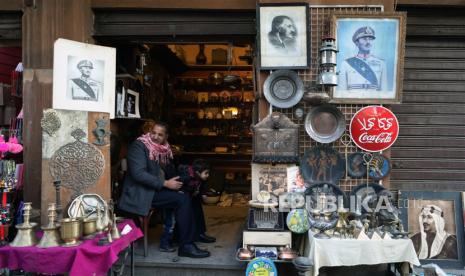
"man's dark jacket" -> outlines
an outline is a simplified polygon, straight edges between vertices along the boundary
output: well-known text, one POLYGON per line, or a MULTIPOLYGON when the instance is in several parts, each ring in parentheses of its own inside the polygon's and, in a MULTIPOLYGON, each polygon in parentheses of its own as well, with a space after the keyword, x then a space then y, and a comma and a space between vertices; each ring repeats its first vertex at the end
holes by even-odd
POLYGON ((139 215, 146 216, 150 210, 154 193, 158 190, 162 189, 164 183, 164 179, 161 179, 159 162, 149 159, 149 152, 145 145, 140 141, 137 140, 132 143, 128 151, 127 159, 128 167, 128 171, 124 181, 122 194, 119 202, 118 207, 124 211, 139 215))

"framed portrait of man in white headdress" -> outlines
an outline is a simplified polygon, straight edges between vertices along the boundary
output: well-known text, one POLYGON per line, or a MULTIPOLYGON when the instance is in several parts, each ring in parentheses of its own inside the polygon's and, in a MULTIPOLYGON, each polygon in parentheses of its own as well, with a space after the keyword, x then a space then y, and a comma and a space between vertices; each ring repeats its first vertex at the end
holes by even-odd
POLYGON ((409 236, 412 242, 418 257, 422 263, 435 263, 442 267, 458 267, 463 268, 464 250, 464 246, 463 241, 464 237, 463 213, 461 193, 457 192, 435 192, 413 191, 403 191, 400 196, 399 207, 403 216, 403 222, 405 230, 409 232, 409 236))

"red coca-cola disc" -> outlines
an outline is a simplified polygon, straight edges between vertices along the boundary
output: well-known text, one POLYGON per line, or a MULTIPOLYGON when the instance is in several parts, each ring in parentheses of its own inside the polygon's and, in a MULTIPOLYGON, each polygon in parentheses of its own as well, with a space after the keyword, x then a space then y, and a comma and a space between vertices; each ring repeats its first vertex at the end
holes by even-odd
POLYGON ((350 135, 353 142, 360 148, 366 151, 373 152, 378 152, 390 148, 397 138, 399 131, 399 124, 395 115, 387 108, 380 106, 368 106, 359 110, 353 117, 350 124, 350 135))

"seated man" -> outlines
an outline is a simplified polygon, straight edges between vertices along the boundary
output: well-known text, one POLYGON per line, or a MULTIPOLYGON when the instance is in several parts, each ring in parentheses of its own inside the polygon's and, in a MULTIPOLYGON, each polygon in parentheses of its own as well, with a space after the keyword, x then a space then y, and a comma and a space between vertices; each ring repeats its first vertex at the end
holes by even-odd
POLYGON ((146 216, 152 206, 158 208, 171 208, 175 210, 176 223, 178 227, 179 237, 179 244, 178 255, 187 257, 198 258, 203 258, 211 255, 208 251, 199 249, 194 242, 195 231, 191 226, 193 223, 193 215, 190 197, 186 194, 177 192, 182 186, 178 176, 165 180, 164 174, 161 168, 161 164, 167 164, 173 156, 169 145, 167 141, 168 136, 167 125, 163 123, 155 123, 150 132, 142 135, 136 141, 132 143, 128 151, 128 173, 124 181, 122 194, 119 203, 119 208, 124 211, 143 216, 146 216))

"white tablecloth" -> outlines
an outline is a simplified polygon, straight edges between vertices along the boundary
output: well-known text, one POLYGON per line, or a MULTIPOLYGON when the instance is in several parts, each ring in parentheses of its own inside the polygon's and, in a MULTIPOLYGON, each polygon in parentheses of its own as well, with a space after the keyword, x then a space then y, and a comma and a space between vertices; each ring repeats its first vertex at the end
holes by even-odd
POLYGON ((309 245, 307 248, 308 256, 314 263, 314 276, 317 276, 320 267, 367 265, 386 263, 396 263, 407 262, 419 266, 420 264, 413 245, 412 241, 408 239, 376 240, 334 239, 315 239, 309 230, 309 245))

